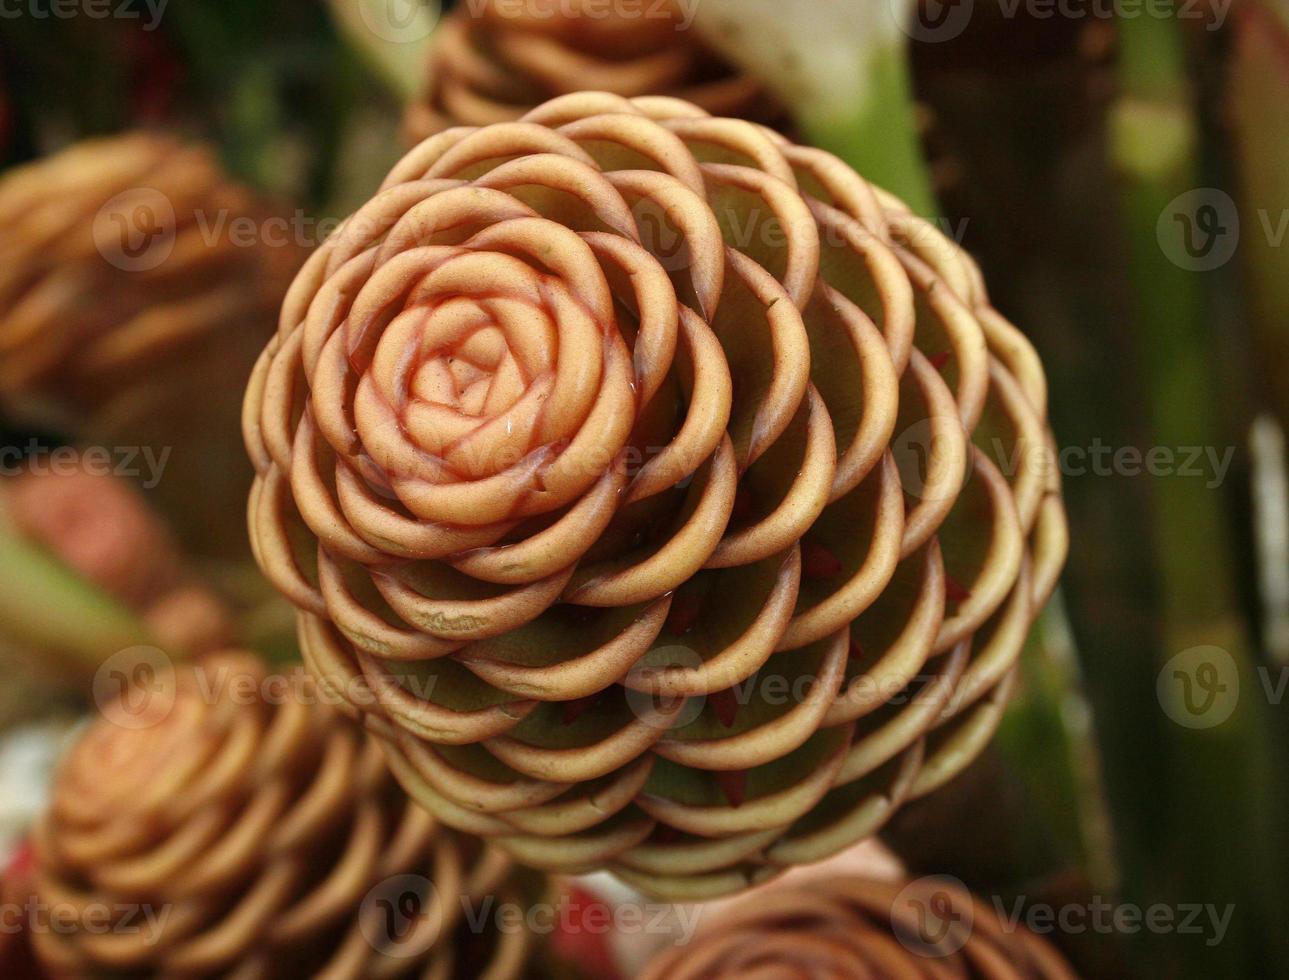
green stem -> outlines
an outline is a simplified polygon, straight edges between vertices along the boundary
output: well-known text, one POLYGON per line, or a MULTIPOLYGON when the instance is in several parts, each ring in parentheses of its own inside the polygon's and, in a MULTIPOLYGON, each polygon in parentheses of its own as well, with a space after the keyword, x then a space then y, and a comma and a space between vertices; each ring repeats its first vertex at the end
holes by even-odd
POLYGON ((1091 708, 1082 689, 1078 660, 1062 594, 1058 591, 1027 643, 1023 661, 1024 683, 997 736, 1000 752, 1029 788, 1036 808, 1035 820, 1053 831, 1062 848, 1058 860, 1081 871, 1089 886, 1098 894, 1112 894, 1119 880, 1100 769, 1101 765, 1091 726, 1091 708))
POLYGON ((798 121, 807 142, 836 153, 867 179, 899 197, 917 213, 929 217, 937 213, 930 173, 924 158, 916 120, 906 45, 897 43, 890 47, 872 52, 869 67, 869 85, 864 97, 857 103, 842 108, 829 104, 800 106, 797 113, 798 121))
POLYGON ((431 34, 436 25, 433 9, 435 5, 419 3, 415 0, 328 0, 338 31, 398 97, 408 99, 418 96, 424 83, 425 58, 431 34))
MULTIPOLYGON (((1236 907, 1230 931, 1220 945, 1174 944, 1168 951, 1182 972, 1199 977, 1247 975, 1264 941, 1259 925, 1272 900, 1263 882, 1277 860, 1269 847, 1271 820, 1266 794, 1276 780, 1267 753, 1267 720, 1236 589, 1238 565, 1221 493, 1203 480, 1174 476, 1157 478, 1152 486, 1156 510, 1154 536, 1161 586, 1160 618, 1166 659, 1199 648, 1218 648, 1212 660, 1223 683, 1244 692, 1229 720, 1207 727, 1167 726, 1164 764, 1170 773, 1167 795, 1150 814, 1127 815, 1127 820, 1151 824, 1129 832, 1139 849, 1146 839, 1154 845, 1135 854, 1141 879, 1127 882, 1130 896, 1141 900, 1200 901, 1236 907)), ((1120 182, 1122 217, 1128 251, 1127 270, 1153 426, 1151 441, 1157 446, 1223 446, 1223 428, 1211 357, 1214 346, 1206 314, 1207 284, 1201 273, 1185 266, 1195 244, 1185 221, 1168 220, 1179 196, 1203 186, 1198 155, 1198 128, 1190 99, 1183 44, 1175 17, 1140 17, 1121 21, 1121 98, 1112 116, 1111 154, 1120 182)))
POLYGON ((153 642, 146 627, 127 609, 38 548, 20 538, 13 530, 0 523, 0 638, 19 647, 69 656, 78 664, 91 669, 118 650, 153 642))
POLYGON ((1261 360, 1261 400, 1278 414, 1281 425, 1289 428, 1289 373, 1283 368, 1289 361, 1289 277, 1284 274, 1285 247, 1289 240, 1289 127, 1284 126, 1284 94, 1289 83, 1289 4, 1248 4, 1236 10, 1228 111, 1239 172, 1242 232, 1240 253, 1252 292, 1253 333, 1261 360))
POLYGON ((704 0, 694 6, 693 28, 730 61, 771 89, 799 125, 805 142, 832 151, 853 166, 865 178, 903 199, 915 212, 930 217, 937 213, 930 175, 922 154, 915 114, 909 59, 909 39, 900 26, 902 18, 912 15, 913 0, 856 3, 851 0, 704 0))

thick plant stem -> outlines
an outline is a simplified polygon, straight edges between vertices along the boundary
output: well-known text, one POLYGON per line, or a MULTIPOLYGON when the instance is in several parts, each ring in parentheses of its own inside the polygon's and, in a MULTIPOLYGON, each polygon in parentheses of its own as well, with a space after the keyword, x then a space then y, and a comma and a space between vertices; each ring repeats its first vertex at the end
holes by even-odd
MULTIPOLYGON (((1134 888, 1166 889, 1168 901, 1185 902, 1191 895, 1218 906, 1240 909, 1222 943, 1173 946, 1179 969, 1197 977, 1248 975, 1266 938, 1256 930, 1271 898, 1261 884, 1277 859, 1269 850, 1271 820, 1266 798, 1274 779, 1267 750, 1269 730, 1236 591, 1238 567, 1220 490, 1199 479, 1157 477, 1152 487, 1156 510, 1154 541, 1160 578, 1163 653, 1158 705, 1141 705, 1141 710, 1163 710, 1179 723, 1164 727, 1168 799, 1159 800, 1157 812, 1126 817, 1152 824, 1153 850, 1138 849, 1128 888, 1130 897, 1157 901, 1161 895, 1134 893, 1134 888), (1204 696, 1215 698, 1242 690, 1228 719, 1221 719, 1213 702, 1204 710, 1204 696)), ((1184 50, 1176 18, 1143 17, 1121 21, 1121 98, 1112 116, 1111 159, 1119 180, 1135 323, 1131 327, 1140 342, 1155 446, 1223 445, 1220 409, 1212 372, 1204 274, 1188 261, 1195 258, 1194 227, 1172 217, 1180 196, 1202 188, 1196 121, 1188 92, 1184 50)), ((1148 836, 1143 826, 1128 831, 1138 843, 1148 836)), ((1210 231, 1220 235, 1221 214, 1210 231)))
POLYGON ((417 96, 423 83, 424 59, 430 36, 437 25, 440 4, 424 3, 419 0, 328 0, 338 30, 395 94, 403 98, 417 96))
POLYGON ((148 629, 131 612, 41 550, 27 542, 0 521, 0 639, 20 649, 30 649, 66 657, 90 672, 114 652, 152 642, 148 629))
POLYGON ((937 213, 929 170, 924 159, 916 121, 905 45, 894 41, 890 46, 873 52, 869 64, 869 85, 866 97, 843 109, 831 106, 802 105, 798 113, 799 124, 808 142, 834 153, 846 161, 867 179, 899 197, 917 213, 929 217, 937 213))
POLYGON ((1289 129, 1284 122, 1284 97, 1289 85, 1289 4, 1248 3, 1235 10, 1234 41, 1229 83, 1229 114, 1235 146, 1242 219, 1240 256, 1252 293, 1253 330, 1262 368, 1259 395, 1265 406, 1276 412, 1282 426, 1289 427, 1289 325, 1289 276, 1285 276, 1285 257, 1289 241, 1289 129))
POLYGON ((1059 591, 1029 639, 1023 659, 1025 684, 1005 719, 998 735, 1000 752, 1032 789, 1043 823, 1054 829, 1063 849, 1058 858, 1080 869, 1081 876, 1096 894, 1110 894, 1118 887, 1118 871, 1115 863, 1110 819, 1106 806, 1098 751, 1093 737, 1091 708, 1083 691, 1074 642, 1062 596, 1059 591))
POLYGON ((901 19, 912 14, 911 0, 859 4, 844 0, 702 0, 694 9, 694 27, 725 56, 771 88, 793 116, 807 142, 831 151, 850 163, 864 177, 903 199, 913 210, 927 217, 936 212, 929 171, 921 154, 908 63, 908 37, 901 28, 901 19))

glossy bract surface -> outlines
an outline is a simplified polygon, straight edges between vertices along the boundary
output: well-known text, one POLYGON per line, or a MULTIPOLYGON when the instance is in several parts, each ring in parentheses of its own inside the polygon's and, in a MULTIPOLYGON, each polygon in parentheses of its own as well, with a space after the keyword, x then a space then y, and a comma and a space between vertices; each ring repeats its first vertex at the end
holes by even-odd
POLYGON ((57 774, 50 811, 36 829, 34 893, 46 909, 60 910, 59 927, 33 923, 32 939, 43 968, 54 977, 305 976, 353 980, 387 976, 515 978, 522 975, 533 937, 527 930, 466 929, 463 910, 474 901, 522 902, 508 859, 446 829, 398 790, 378 749, 346 719, 319 704, 317 687, 301 675, 272 676, 251 656, 226 652, 130 687, 76 743, 57 774))
POLYGON ((650 0, 634 4, 603 3, 598 0, 484 0, 460 5, 443 19, 432 39, 424 95, 407 110, 406 129, 412 140, 423 139, 453 125, 482 125, 515 120, 549 99, 591 88, 626 97, 666 95, 685 99, 714 114, 771 122, 782 116, 757 79, 734 68, 712 51, 692 28, 692 9, 671 0, 650 0))
POLYGON ((648 891, 692 898, 731 891, 792 864, 819 860, 872 833, 905 801, 934 790, 964 768, 989 740, 1016 681, 1018 653, 1064 562, 1066 535, 1038 358, 1023 336, 989 305, 976 265, 958 246, 830 155, 673 99, 583 93, 551 101, 519 122, 449 130, 420 144, 397 165, 378 194, 313 255, 292 288, 246 397, 245 436, 259 475, 249 505, 252 539, 263 570, 298 607, 305 660, 386 743, 399 779, 443 821, 492 838, 530 865, 572 871, 607 866, 648 891))
POLYGON ((802 980, 817 978, 940 980, 1077 980, 1073 970, 1053 947, 1020 924, 1003 921, 989 904, 969 894, 955 882, 928 877, 904 884, 840 877, 797 887, 778 888, 737 901, 732 908, 704 923, 692 943, 665 952, 647 966, 640 980, 738 980, 750 976, 802 980))

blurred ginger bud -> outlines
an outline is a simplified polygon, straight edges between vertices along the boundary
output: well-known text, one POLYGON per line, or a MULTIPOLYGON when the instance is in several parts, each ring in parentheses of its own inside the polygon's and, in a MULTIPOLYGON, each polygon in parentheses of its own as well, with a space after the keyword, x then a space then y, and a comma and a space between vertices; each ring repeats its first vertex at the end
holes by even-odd
POLYGON ((70 751, 55 778, 52 802, 34 837, 36 915, 49 915, 59 928, 33 920, 33 941, 41 964, 52 977, 123 976, 327 977, 360 979, 409 973, 438 978, 485 976, 497 980, 521 976, 533 937, 523 926, 466 928, 465 914, 486 901, 519 906, 524 893, 506 858, 441 828, 431 816, 408 801, 389 775, 379 750, 348 721, 318 702, 318 690, 299 673, 273 677, 249 654, 225 653, 206 658, 197 667, 153 672, 148 682, 126 688, 70 751))
POLYGON ((0 873, 0 974, 10 980, 25 980, 39 975, 34 962, 27 925, 27 912, 32 902, 30 845, 23 843, 9 860, 8 866, 0 873))
POLYGON ((250 504, 252 542, 264 572, 302 611, 300 639, 310 669, 343 690, 371 689, 352 710, 387 743, 393 768, 414 795, 445 822, 486 836, 536 867, 573 871, 606 866, 642 890, 687 899, 731 892, 793 865, 818 861, 875 832, 899 806, 942 785, 969 764, 992 735, 1016 682, 1019 651, 1064 562, 1066 532, 1038 358, 1020 333, 989 306, 976 266, 961 249, 826 152, 797 146, 752 123, 714 118, 679 100, 585 93, 554 100, 517 123, 441 133, 406 155, 377 195, 312 257, 288 294, 279 329, 251 379, 244 425, 258 475, 250 504))
POLYGON ((906 884, 871 881, 856 877, 838 877, 792 888, 773 888, 737 901, 702 925, 691 943, 662 952, 645 970, 639 980, 722 980, 754 976, 866 978, 996 978, 1000 980, 1075 980, 1075 974, 1057 951, 1022 925, 1004 921, 992 908, 947 879, 925 878, 906 884))
POLYGON ((238 395, 258 351, 272 331, 273 313, 304 254, 301 246, 267 223, 272 213, 224 175, 210 151, 145 133, 86 141, 48 159, 17 168, 0 178, 0 221, 6 230, 0 245, 0 403, 15 414, 117 452, 154 481, 158 497, 188 543, 207 553, 229 553, 241 547, 241 535, 229 529, 250 477, 235 441, 238 395))
POLYGON ((444 18, 431 42, 426 95, 407 110, 406 131, 416 141, 455 125, 481 125, 514 120, 549 99, 581 90, 600 90, 621 96, 670 95, 685 99, 714 114, 771 121, 780 115, 757 79, 729 65, 704 44, 692 25, 688 5, 672 0, 650 0, 637 4, 580 0, 478 0, 460 6, 444 18))
POLYGON ((0 499, 6 515, 17 531, 141 616, 157 641, 168 650, 193 654, 210 651, 229 642, 231 626, 228 609, 217 594, 194 580, 165 521, 150 510, 142 495, 124 480, 89 466, 71 462, 66 466, 37 466, 0 484, 0 499))

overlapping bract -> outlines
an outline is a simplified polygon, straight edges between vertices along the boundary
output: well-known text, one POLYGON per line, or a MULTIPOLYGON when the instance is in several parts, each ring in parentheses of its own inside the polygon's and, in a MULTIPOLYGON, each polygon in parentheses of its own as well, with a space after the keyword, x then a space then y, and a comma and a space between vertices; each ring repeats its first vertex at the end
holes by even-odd
POLYGON ((646 890, 685 898, 725 893, 796 863, 819 860, 872 833, 906 800, 931 791, 962 770, 987 742, 1014 686, 1021 643, 1057 578, 1067 544, 1039 361, 1022 335, 989 306, 976 266, 957 246, 828 154, 672 99, 583 93, 551 101, 518 123, 450 130, 419 145, 392 171, 380 193, 313 256, 288 294, 277 333, 248 389, 244 434, 259 474, 249 510, 253 543, 263 570, 298 606, 305 659, 385 741, 399 779, 443 821, 494 839, 528 864, 570 871, 607 866, 646 890))
POLYGON ((185 537, 205 551, 218 551, 230 542, 226 519, 250 477, 228 461, 238 458, 235 433, 240 390, 259 350, 270 336, 277 304, 304 257, 303 247, 266 219, 283 220, 223 173, 210 150, 140 133, 85 141, 53 157, 12 170, 0 182, 0 406, 45 427, 130 453, 128 465, 141 470, 145 453, 165 466, 157 491, 186 520, 185 537))
POLYGON ((913 980, 984 978, 991 980, 1075 980, 1075 974, 1058 952, 1023 926, 1002 921, 989 905, 975 898, 954 883, 938 879, 923 879, 903 885, 851 877, 838 877, 800 886, 776 889, 742 900, 704 924, 691 944, 667 950, 648 965, 640 980, 733 980, 754 975, 781 978, 907 978, 913 980))
POLYGON ((518 3, 508 0, 477 0, 459 6, 442 21, 432 41, 426 92, 407 112, 406 129, 413 141, 423 139, 453 125, 485 125, 517 119, 546 100, 585 89, 598 89, 625 97, 668 95, 683 98, 712 113, 769 122, 782 116, 757 79, 728 65, 698 38, 684 9, 670 0, 648 0, 639 4, 607 4, 594 0, 542 0, 518 3))
POLYGON ((506 857, 440 827, 432 816, 408 801, 390 776, 379 750, 345 719, 321 705, 302 673, 269 679, 262 664, 248 655, 227 653, 129 690, 79 739, 57 774, 50 811, 36 829, 34 892, 42 909, 59 911, 59 927, 36 921, 31 932, 40 962, 51 977, 121 976, 325 977, 334 980, 394 976, 515 978, 522 974, 533 936, 525 929, 466 928, 466 901, 521 902, 525 897, 506 857))

